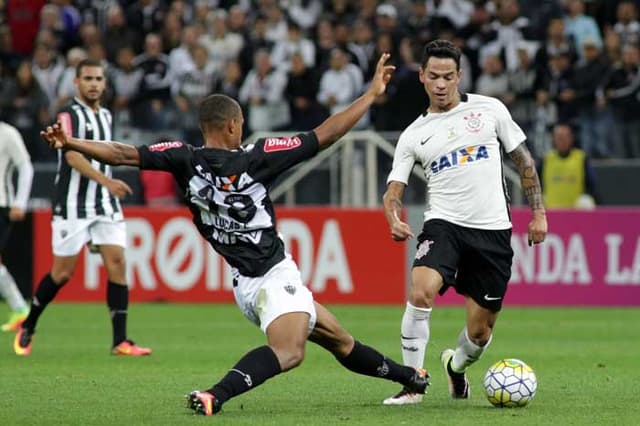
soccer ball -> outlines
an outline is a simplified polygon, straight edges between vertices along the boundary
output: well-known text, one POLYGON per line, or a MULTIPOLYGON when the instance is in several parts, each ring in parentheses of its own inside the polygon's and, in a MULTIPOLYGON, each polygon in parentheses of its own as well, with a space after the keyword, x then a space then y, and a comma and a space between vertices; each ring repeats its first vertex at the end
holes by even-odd
POLYGON ((534 398, 537 388, 537 380, 534 371, 527 364, 520 360, 516 359, 504 359, 497 362, 488 369, 483 382, 487 398, 491 404, 497 407, 524 407, 534 398))

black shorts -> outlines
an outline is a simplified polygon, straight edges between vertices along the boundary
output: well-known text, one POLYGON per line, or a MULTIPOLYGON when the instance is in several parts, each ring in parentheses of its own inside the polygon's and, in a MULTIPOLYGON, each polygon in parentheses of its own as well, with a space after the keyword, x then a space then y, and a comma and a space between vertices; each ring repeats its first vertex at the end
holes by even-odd
POLYGON ((495 312, 500 311, 510 277, 513 252, 510 243, 511 229, 501 230, 487 230, 463 227, 440 219, 426 221, 418 238, 417 251, 413 266, 425 266, 436 270, 443 276, 444 285, 439 293, 443 294, 452 285, 458 293, 469 296, 481 306, 495 312))
POLYGON ((0 208, 0 252, 4 251, 9 239, 11 228, 11 223, 9 219, 9 208, 0 208))

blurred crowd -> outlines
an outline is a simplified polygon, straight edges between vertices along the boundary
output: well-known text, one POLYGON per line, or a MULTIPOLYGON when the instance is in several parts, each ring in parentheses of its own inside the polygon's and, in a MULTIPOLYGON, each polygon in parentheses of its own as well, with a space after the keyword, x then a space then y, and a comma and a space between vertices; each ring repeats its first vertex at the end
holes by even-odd
POLYGON ((330 113, 341 110, 365 90, 380 52, 389 51, 397 68, 386 94, 358 125, 358 129, 402 131, 428 104, 418 76, 423 44, 435 38, 450 39, 463 50, 461 90, 500 97, 529 137, 530 148, 539 160, 551 147, 553 125, 559 122, 571 125, 583 150, 593 158, 640 158, 640 24, 638 20, 638 1, 528 0, 291 0, 101 0, 0 0, 0 112, 2 119, 18 127, 35 162, 56 159, 37 138, 40 128, 55 119, 56 111, 74 96, 74 66, 84 58, 99 59, 106 67, 110 86, 104 104, 113 110, 116 137, 136 144, 138 132, 171 133, 194 145, 201 144, 196 111, 198 102, 213 91, 237 98, 246 112, 246 134, 257 131, 307 130, 318 124, 330 113))

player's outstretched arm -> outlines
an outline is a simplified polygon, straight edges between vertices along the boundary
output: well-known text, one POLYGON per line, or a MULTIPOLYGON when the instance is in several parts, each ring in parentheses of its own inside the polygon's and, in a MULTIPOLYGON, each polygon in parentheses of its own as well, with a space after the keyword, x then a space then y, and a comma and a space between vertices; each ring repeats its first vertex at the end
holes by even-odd
POLYGON ((367 111, 377 97, 383 94, 394 70, 395 66, 386 64, 390 56, 387 52, 381 55, 377 64, 375 74, 367 91, 344 110, 333 115, 328 118, 314 130, 319 142, 320 149, 326 148, 335 142, 352 128, 367 111))
POLYGON ((531 154, 523 142, 518 147, 509 153, 520 175, 522 188, 526 196, 533 215, 533 218, 529 225, 528 234, 529 245, 543 242, 547 233, 547 225, 545 209, 543 204, 542 193, 539 177, 531 154))
POLYGON ((89 140, 75 138, 67 136, 59 123, 48 127, 40 133, 42 138, 48 143, 51 148, 58 149, 64 148, 85 154, 101 162, 112 165, 120 165, 139 166, 140 162, 138 150, 133 146, 114 141, 110 142, 97 142, 89 140))

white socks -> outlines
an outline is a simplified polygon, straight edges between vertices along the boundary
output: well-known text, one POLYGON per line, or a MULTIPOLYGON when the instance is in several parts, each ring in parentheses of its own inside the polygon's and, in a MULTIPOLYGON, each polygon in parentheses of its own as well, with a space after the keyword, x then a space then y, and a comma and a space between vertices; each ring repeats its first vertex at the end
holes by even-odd
POLYGON ((489 345, 492 339, 492 335, 484 346, 478 346, 469 339, 466 327, 465 327, 460 334, 458 338, 458 345, 455 350, 455 353, 451 362, 451 369, 457 373, 462 373, 472 364, 478 360, 484 351, 489 345))
POLYGON ((28 307, 13 278, 4 265, 0 265, 0 293, 7 302, 12 311, 17 312, 21 312, 27 310, 28 307))
POLYGON ((405 311, 402 318, 401 329, 401 343, 403 364, 417 369, 423 367, 426 347, 430 335, 429 320, 432 308, 422 308, 416 307, 407 302, 405 311))

